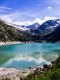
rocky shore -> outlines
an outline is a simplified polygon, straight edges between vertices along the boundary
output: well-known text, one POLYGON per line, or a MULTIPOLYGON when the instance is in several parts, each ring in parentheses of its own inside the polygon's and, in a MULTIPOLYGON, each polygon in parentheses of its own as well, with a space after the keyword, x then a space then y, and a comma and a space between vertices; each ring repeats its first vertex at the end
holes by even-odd
POLYGON ((0 45, 8 45, 19 44, 28 43, 32 43, 32 41, 28 42, 25 42, 21 41, 23 42, 19 41, 10 41, 8 42, 0 42, 0 45))
POLYGON ((12 68, 0 68, 0 80, 20 80, 21 78, 25 78, 26 77, 30 74, 34 72, 36 69, 37 68, 32 68, 24 70, 19 70, 12 68))
POLYGON ((0 42, 0 45, 6 45, 17 44, 21 44, 23 42, 17 41, 11 41, 7 42, 0 42))
POLYGON ((33 67, 35 68, 30 67, 27 69, 22 70, 18 70, 13 68, 0 68, 0 80, 20 80, 24 79, 30 74, 36 74, 37 71, 41 71, 41 72, 50 68, 51 65, 47 66, 49 65, 45 65, 41 68, 42 67, 33 67))
POLYGON ((33 67, 35 68, 29 67, 28 69, 20 70, 12 68, 0 68, 0 80, 41 80, 39 79, 44 80, 60 80, 60 57, 57 57, 59 58, 55 61, 51 62, 51 65, 46 65, 48 64, 43 65, 43 67, 33 67))

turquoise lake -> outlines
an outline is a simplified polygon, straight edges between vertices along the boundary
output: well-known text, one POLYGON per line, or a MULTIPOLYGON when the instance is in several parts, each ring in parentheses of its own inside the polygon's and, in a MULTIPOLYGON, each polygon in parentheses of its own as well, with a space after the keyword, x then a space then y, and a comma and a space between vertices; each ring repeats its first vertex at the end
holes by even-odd
POLYGON ((23 43, 22 44, 10 45, 8 45, 0 46, 0 67, 6 67, 13 68, 22 69, 27 68, 31 66, 33 67, 36 66, 43 66, 43 64, 50 64, 50 62, 55 60, 59 55, 60 57, 60 44, 56 43, 25 43, 27 44, 23 43))

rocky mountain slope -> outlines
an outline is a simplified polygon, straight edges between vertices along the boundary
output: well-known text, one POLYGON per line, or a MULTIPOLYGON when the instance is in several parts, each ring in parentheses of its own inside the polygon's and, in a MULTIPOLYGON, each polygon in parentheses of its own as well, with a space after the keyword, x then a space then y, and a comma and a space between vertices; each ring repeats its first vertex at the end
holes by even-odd
POLYGON ((41 25, 37 23, 36 23, 32 25, 27 26, 23 26, 19 25, 20 26, 16 25, 12 24, 12 25, 7 23, 2 20, 0 20, 0 41, 34 41, 43 42, 44 41, 49 42, 53 42, 60 41, 60 19, 56 19, 54 20, 49 20, 44 23, 41 25))
POLYGON ((60 20, 58 19, 54 20, 49 20, 44 23, 38 27, 36 28, 38 29, 32 29, 30 30, 31 34, 34 38, 35 39, 41 41, 48 41, 46 42, 52 41, 50 42, 60 41, 60 20))
POLYGON ((38 29, 40 32, 42 36, 42 39, 48 41, 59 41, 60 39, 60 20, 58 19, 54 20, 51 20, 47 21, 41 25, 38 29))
POLYGON ((0 20, 0 41, 5 41, 3 42, 8 41, 25 41, 28 35, 23 31, 22 31, 19 29, 11 25, 4 22, 5 21, 0 20))

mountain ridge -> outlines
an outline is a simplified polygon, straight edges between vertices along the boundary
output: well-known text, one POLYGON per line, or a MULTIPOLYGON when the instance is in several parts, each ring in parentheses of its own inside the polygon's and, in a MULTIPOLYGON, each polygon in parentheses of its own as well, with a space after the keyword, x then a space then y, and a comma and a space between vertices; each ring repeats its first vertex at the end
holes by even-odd
POLYGON ((51 42, 60 41, 60 19, 56 19, 52 20, 49 20, 45 22, 41 25, 37 23, 36 23, 32 25, 26 26, 22 26, 9 23, 6 22, 2 20, 0 20, 0 41, 33 41, 44 42, 42 41, 51 42))

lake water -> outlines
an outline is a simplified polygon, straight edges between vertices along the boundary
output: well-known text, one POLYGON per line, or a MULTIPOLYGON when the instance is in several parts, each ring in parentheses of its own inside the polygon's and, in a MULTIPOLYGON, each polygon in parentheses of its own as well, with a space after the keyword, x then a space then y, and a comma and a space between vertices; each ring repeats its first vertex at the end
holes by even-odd
POLYGON ((32 66, 42 66, 44 64, 50 64, 50 62, 55 60, 59 55, 60 57, 60 44, 56 43, 51 44, 53 43, 27 43, 25 44, 24 42, 23 44, 9 45, 0 46, 0 67, 4 67, 15 68, 21 69, 30 67, 30 66, 34 67, 32 66))

